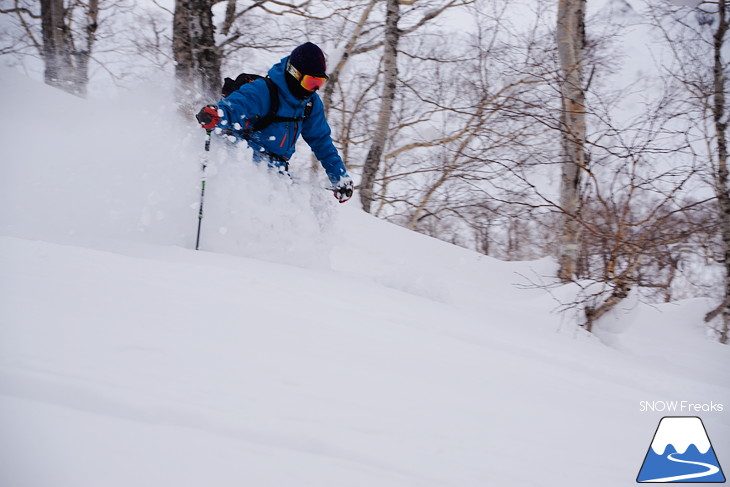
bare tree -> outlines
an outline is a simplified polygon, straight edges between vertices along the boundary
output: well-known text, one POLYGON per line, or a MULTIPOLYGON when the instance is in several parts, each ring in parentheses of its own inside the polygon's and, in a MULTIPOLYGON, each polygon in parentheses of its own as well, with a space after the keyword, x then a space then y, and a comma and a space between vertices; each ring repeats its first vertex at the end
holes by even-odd
POLYGON ((221 84, 221 58, 219 50, 215 43, 215 28, 212 9, 214 0, 176 0, 173 24, 173 54, 175 62, 175 73, 178 85, 178 99, 185 104, 197 105, 202 101, 213 101, 218 98, 221 84))
MULTIPOLYGON (((44 63, 44 78, 46 83, 78 96, 86 96, 89 82, 89 66, 95 47, 100 19, 100 0, 41 0, 38 5, 34 3, 26 5, 17 0, 14 7, 0 11, 0 13, 14 16, 27 44, 37 53, 44 63)), ((19 52, 15 49, 8 49, 7 53, 19 52)))
POLYGON ((557 38, 562 76, 561 80, 562 116, 562 125, 563 155, 560 205, 563 216, 558 258, 559 266, 558 277, 565 283, 575 278, 578 255, 580 251, 580 226, 577 221, 581 202, 581 176, 587 165, 585 146, 586 131, 585 110, 584 64, 585 30, 585 0, 558 0, 557 38))
POLYGON ((712 114, 715 131, 717 151, 717 159, 715 175, 715 192, 717 196, 719 211, 720 231, 722 243, 722 255, 721 260, 725 268, 724 300, 716 310, 722 310, 712 312, 706 317, 706 321, 711 321, 713 313, 721 313, 723 322, 720 334, 720 341, 728 344, 730 329, 730 181, 728 165, 728 149, 726 103, 727 75, 727 64, 723 57, 723 51, 730 23, 730 9, 727 0, 717 0, 717 26, 713 36, 713 99, 712 114))
POLYGON ((458 228, 462 241, 480 250, 485 248, 484 231, 489 228, 490 252, 505 258, 515 258, 519 255, 535 258, 543 256, 544 244, 552 239, 540 237, 536 246, 524 239, 519 242, 513 237, 530 235, 541 227, 533 217, 542 209, 530 210, 524 203, 530 200, 530 189, 510 173, 517 165, 536 173, 536 156, 549 153, 554 157, 556 147, 546 133, 549 128, 544 122, 535 123, 538 116, 559 111, 559 101, 545 79, 555 77, 556 64, 553 60, 548 27, 537 18, 534 25, 513 26, 510 21, 509 2, 477 2, 465 10, 474 21, 470 34, 435 43, 427 35, 406 37, 401 49, 404 68, 399 81, 402 86, 389 130, 389 146, 383 157, 384 164, 378 179, 379 204, 373 212, 412 229, 451 241, 458 228), (509 250, 502 252, 499 244, 506 244, 509 250))
POLYGON ((189 104, 216 100, 220 94, 221 72, 226 64, 236 66, 236 72, 230 73, 234 78, 240 71, 243 62, 250 62, 250 53, 274 50, 290 51, 295 44, 303 42, 299 24, 305 25, 309 22, 319 23, 323 30, 342 9, 340 3, 316 4, 310 1, 290 2, 275 0, 257 0, 246 4, 232 0, 176 0, 173 21, 173 48, 180 99, 189 104), (225 2, 223 14, 216 19, 213 15, 213 6, 225 2))
POLYGON ((384 52, 382 60, 383 78, 383 89, 381 97, 381 104, 370 148, 367 155, 363 169, 360 187, 360 198, 363 209, 369 213, 373 202, 373 188, 375 179, 386 143, 396 89, 398 73, 397 63, 398 45, 400 34, 398 27, 399 13, 399 0, 387 0, 384 52))
POLYGON ((730 66, 722 51, 727 49, 727 36, 730 25, 730 7, 727 0, 700 1, 695 8, 668 4, 647 4, 654 23, 663 35, 672 58, 663 68, 666 74, 679 88, 678 92, 687 103, 681 118, 686 121, 688 132, 696 134, 697 139, 693 146, 692 156, 703 161, 708 174, 707 181, 715 194, 716 248, 714 258, 723 268, 724 277, 719 305, 705 317, 705 321, 710 322, 720 315, 721 319, 718 336, 721 343, 728 343, 730 324, 730 185, 727 162, 728 150, 726 93, 730 66))
POLYGON ((369 0, 360 14, 357 21, 348 36, 342 49, 342 54, 334 67, 330 67, 329 79, 322 94, 322 99, 325 107, 325 111, 328 112, 340 75, 351 56, 355 54, 358 41, 365 28, 372 11, 378 2, 378 0, 369 0))

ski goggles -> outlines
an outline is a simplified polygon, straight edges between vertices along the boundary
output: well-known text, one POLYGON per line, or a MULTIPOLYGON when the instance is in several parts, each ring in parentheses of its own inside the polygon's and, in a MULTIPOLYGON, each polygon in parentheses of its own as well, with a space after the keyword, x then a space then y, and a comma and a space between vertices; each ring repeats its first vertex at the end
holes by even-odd
POLYGON ((328 78, 325 74, 323 77, 314 76, 303 74, 289 62, 287 64, 287 72, 293 76, 305 90, 312 92, 319 89, 325 84, 328 78))

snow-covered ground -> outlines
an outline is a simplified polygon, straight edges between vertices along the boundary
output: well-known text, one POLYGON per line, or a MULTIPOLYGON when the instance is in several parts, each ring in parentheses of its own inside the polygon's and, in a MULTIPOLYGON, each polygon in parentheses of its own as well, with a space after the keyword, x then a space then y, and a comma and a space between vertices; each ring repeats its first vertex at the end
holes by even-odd
MULTIPOLYGON (((203 138, 193 123, 178 119, 166 94, 132 94, 117 102, 82 101, 7 71, 2 71, 0 230, 0 487, 284 486, 575 486, 612 487, 633 483, 662 415, 701 415, 721 464, 730 466, 730 349, 705 338, 701 318, 710 305, 701 299, 652 307, 636 304, 611 316, 600 328, 600 340, 553 312, 564 289, 549 293, 531 284, 548 281, 554 265, 548 260, 506 264, 380 221, 358 211, 356 201, 340 206, 315 182, 293 185, 253 166, 241 153, 216 143, 211 151, 201 251, 194 251, 203 138), (723 407, 723 411, 642 411, 648 402, 674 400, 723 407)), ((302 154, 294 166, 305 167, 309 160, 302 154)))

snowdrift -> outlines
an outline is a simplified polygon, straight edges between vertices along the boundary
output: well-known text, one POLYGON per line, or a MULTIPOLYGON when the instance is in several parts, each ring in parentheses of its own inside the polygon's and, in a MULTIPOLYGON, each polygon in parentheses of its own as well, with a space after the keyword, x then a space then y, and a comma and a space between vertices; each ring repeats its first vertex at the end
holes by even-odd
MULTIPOLYGON (((164 93, 133 93, 118 101, 82 101, 7 71, 0 71, 4 108, 0 116, 2 179, 0 229, 0 483, 3 487, 224 486, 583 486, 610 487, 633 483, 662 412, 640 412, 640 401, 675 400, 730 405, 728 348, 706 340, 701 324, 701 300, 651 307, 638 304, 611 319, 630 319, 630 326, 607 326, 600 341, 553 312, 557 304, 550 294, 529 284, 552 274, 552 262, 505 263, 381 222, 357 210, 355 203, 340 205, 301 169, 295 185, 251 164, 243 151, 220 143, 213 147, 206 198, 202 252, 194 251, 203 138, 193 123, 180 118, 164 93)), ((720 463, 730 465, 730 420, 727 411, 702 413, 720 463)), ((304 154, 293 166, 307 167, 304 154)))

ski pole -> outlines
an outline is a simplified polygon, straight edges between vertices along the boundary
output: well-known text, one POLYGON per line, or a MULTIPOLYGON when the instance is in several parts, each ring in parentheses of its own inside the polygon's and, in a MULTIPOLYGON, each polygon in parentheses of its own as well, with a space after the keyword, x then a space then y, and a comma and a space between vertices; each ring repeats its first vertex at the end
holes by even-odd
POLYGON ((195 250, 199 250, 201 227, 203 216, 204 197, 206 181, 206 166, 207 168, 211 139, 211 130, 206 130, 205 148, 205 152, 202 159, 201 193, 198 220, 197 234, 195 250))

